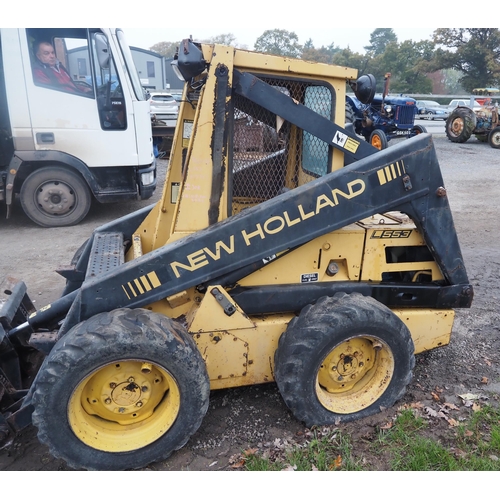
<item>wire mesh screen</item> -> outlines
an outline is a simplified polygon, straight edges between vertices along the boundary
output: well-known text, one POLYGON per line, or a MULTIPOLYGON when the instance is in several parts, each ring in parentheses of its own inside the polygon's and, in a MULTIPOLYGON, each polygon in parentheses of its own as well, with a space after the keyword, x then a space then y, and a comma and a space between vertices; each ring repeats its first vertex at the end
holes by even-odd
MULTIPOLYGON (((299 130, 288 122, 283 122, 279 117, 244 97, 234 94, 233 99, 234 112, 233 119, 234 136, 232 145, 233 185, 232 214, 237 213, 246 207, 260 203, 298 185, 298 173, 300 168, 316 178, 328 171, 329 159, 329 145, 306 132, 299 130)), ((314 85, 310 82, 261 78, 267 83, 330 120, 333 110, 333 95, 330 87, 314 85)))

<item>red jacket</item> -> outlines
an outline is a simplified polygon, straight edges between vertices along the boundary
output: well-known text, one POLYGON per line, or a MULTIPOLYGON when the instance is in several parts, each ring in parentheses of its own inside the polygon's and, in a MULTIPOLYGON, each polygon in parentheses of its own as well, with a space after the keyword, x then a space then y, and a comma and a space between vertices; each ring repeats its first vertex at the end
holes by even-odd
POLYGON ((51 67, 41 63, 33 68, 33 74, 35 83, 55 87, 61 90, 64 90, 69 92, 81 94, 83 92, 77 86, 70 76, 66 69, 60 63, 57 68, 55 67, 51 67))

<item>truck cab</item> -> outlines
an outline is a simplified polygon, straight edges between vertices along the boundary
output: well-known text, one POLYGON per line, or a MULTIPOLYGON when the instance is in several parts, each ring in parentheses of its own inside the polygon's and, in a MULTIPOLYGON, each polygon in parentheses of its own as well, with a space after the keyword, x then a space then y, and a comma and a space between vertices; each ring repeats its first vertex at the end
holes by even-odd
POLYGON ((0 36, 0 201, 7 203, 7 216, 17 195, 25 212, 37 224, 48 227, 73 225, 81 221, 87 213, 93 198, 100 202, 114 202, 132 199, 146 199, 152 196, 156 185, 156 168, 153 150, 149 106, 123 33, 120 29, 50 28, 1 29, 0 36))

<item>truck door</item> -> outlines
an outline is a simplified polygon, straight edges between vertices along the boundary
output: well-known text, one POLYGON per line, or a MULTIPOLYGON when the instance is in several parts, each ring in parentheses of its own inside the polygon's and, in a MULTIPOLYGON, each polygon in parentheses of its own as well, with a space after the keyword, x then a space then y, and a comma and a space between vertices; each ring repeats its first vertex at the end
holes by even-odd
POLYGON ((106 167, 132 165, 138 165, 136 137, 133 116, 131 95, 124 91, 124 75, 115 62, 113 50, 109 50, 107 60, 97 56, 102 46, 104 36, 101 32, 84 29, 43 28, 26 30, 26 36, 20 40, 23 53, 23 64, 35 146, 37 150, 49 149, 63 151, 81 160, 89 167, 106 167))

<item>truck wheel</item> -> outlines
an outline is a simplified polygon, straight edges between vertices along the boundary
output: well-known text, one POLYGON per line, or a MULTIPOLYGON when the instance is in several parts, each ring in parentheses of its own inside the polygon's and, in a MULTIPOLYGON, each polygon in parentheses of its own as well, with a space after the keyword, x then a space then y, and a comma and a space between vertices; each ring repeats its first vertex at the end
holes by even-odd
POLYGON ((446 135, 451 142, 458 143, 464 143, 470 138, 476 126, 477 120, 476 116, 472 110, 465 107, 457 107, 449 116, 446 121, 445 127, 446 135))
POLYGON ((353 420, 371 415, 393 405, 403 394, 411 378, 415 362, 413 342, 409 331, 402 321, 388 308, 374 299, 357 294, 338 293, 333 297, 323 297, 314 305, 306 306, 290 324, 280 339, 275 356, 275 378, 282 397, 296 418, 308 425, 329 425, 353 420))
POLYGON ((26 179, 21 187, 20 196, 22 207, 27 216, 36 223, 43 227, 57 227, 74 225, 81 221, 87 214, 91 205, 91 194, 88 186, 83 178, 73 171, 60 167, 45 167, 34 171, 26 179))
POLYGON ((199 427, 208 408, 209 394, 209 381, 205 364, 193 340, 181 325, 162 315, 141 309, 119 309, 99 314, 73 327, 56 345, 45 360, 35 382, 33 424, 38 427, 38 439, 47 445, 54 456, 63 459, 74 469, 105 470, 119 470, 141 468, 152 462, 164 460, 174 451, 182 447, 199 427))
POLYGON ((495 128, 491 130, 488 136, 488 141, 491 147, 493 148, 500 149, 500 127, 495 127, 495 128))
POLYGON ((378 130, 374 130, 371 134, 369 140, 370 144, 376 148, 377 149, 382 150, 387 148, 388 146, 388 142, 386 134, 382 131, 378 130))

